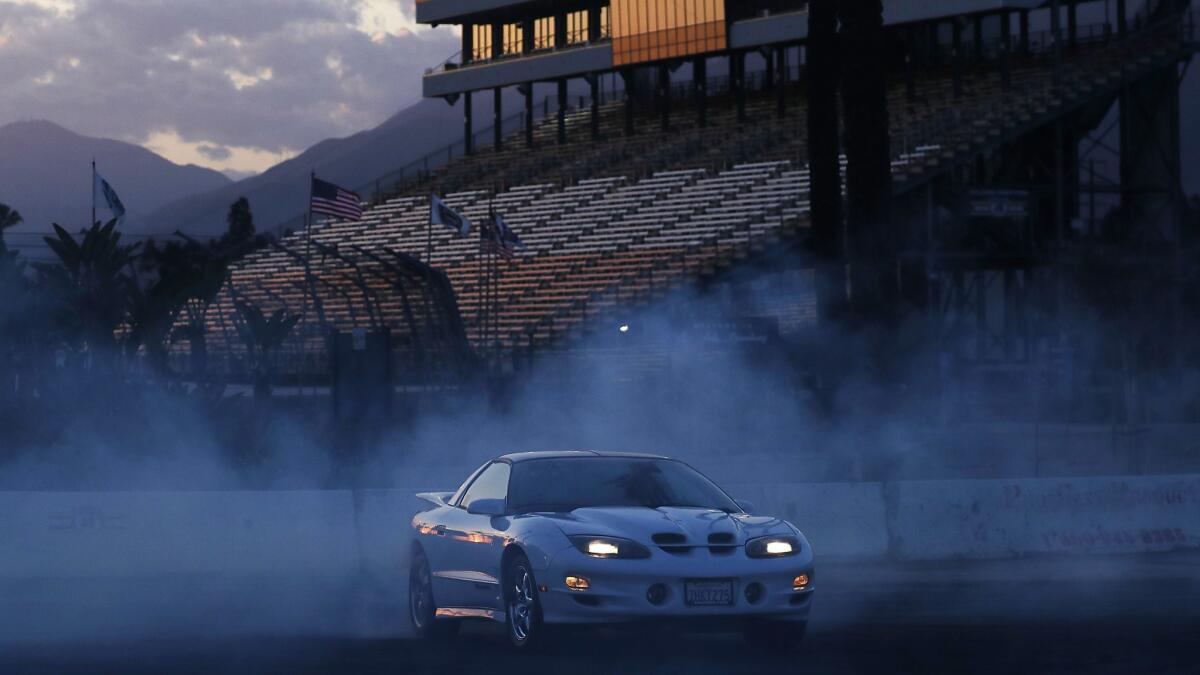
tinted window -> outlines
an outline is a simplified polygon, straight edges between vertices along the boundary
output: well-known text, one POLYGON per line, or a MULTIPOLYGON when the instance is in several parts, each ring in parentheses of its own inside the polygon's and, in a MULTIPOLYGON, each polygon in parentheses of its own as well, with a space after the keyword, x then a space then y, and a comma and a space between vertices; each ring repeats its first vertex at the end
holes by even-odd
POLYGON ((481 499, 497 499, 504 500, 507 496, 510 471, 510 465, 506 463, 493 463, 479 475, 467 490, 461 501, 460 506, 465 509, 469 509, 472 503, 481 499))
POLYGON ((600 457, 534 460, 519 462, 514 466, 508 504, 510 512, 544 511, 567 511, 577 508, 597 506, 627 506, 657 508, 663 506, 710 508, 731 512, 740 511, 735 503, 709 480, 685 464, 669 460, 614 458, 600 457))

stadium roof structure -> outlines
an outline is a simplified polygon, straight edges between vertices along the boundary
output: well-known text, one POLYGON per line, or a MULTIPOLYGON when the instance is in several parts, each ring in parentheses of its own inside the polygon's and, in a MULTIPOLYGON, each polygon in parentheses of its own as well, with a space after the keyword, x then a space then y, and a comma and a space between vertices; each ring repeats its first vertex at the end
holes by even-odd
MULTIPOLYGON (((668 18, 663 7, 679 5, 658 0, 637 0, 637 20, 625 16, 635 5, 623 0, 573 0, 549 2, 542 0, 419 0, 416 15, 419 23, 461 25, 463 29, 463 51, 425 74, 424 91, 425 97, 453 97, 467 92, 589 76, 632 65, 646 65, 684 57, 725 55, 768 47, 802 43, 809 33, 805 0, 691 0, 687 18, 668 18), (665 41, 674 42, 665 50, 645 46, 645 42, 665 41), (698 29, 716 39, 695 39, 698 29), (690 43, 679 50, 679 42, 690 43), (571 18, 582 11, 580 19, 571 18)), ((890 26, 1026 11, 1045 5, 1047 0, 950 0, 944 1, 884 0, 884 21, 890 26)))

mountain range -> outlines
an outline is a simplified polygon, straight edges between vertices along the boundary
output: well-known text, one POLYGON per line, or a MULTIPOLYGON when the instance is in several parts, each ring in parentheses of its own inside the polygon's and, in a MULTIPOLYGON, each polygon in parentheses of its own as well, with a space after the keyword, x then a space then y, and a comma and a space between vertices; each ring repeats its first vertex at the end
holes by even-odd
MULTIPOLYGON (((192 165, 181 167, 140 146, 119 141, 84 136, 47 121, 23 121, 0 126, 0 201, 21 212, 25 222, 13 232, 47 232, 53 222, 72 230, 81 229, 91 217, 91 161, 95 160, 99 170, 119 194, 132 220, 188 195, 215 190, 233 184, 229 178, 217 171, 192 165)), ((96 214, 101 221, 109 217, 106 209, 96 214)))
MULTIPOLYGON (((95 156, 100 173, 115 187, 129 211, 122 229, 133 235, 166 235, 179 231, 198 238, 214 237, 225 230, 228 207, 240 197, 248 198, 259 231, 271 231, 306 211, 310 174, 351 189, 372 184, 376 179, 462 140, 463 101, 450 105, 439 99, 426 99, 405 108, 376 127, 347 137, 323 140, 298 155, 263 172, 235 182, 220 172, 195 166, 179 166, 139 146, 118 141, 85 137, 46 121, 19 122, 0 127, 0 201, 20 211, 26 223, 12 232, 23 232, 26 239, 37 239, 31 233, 45 233, 55 221, 74 231, 87 222, 90 206, 90 162, 95 156)), ((476 96, 474 106, 477 133, 490 126, 493 106, 491 96, 476 96)), ((523 100, 513 94, 504 98, 502 113, 507 118, 520 112, 523 100)), ((539 109, 542 98, 552 89, 536 91, 539 109)), ((101 209, 97 218, 106 220, 108 211, 101 209)))

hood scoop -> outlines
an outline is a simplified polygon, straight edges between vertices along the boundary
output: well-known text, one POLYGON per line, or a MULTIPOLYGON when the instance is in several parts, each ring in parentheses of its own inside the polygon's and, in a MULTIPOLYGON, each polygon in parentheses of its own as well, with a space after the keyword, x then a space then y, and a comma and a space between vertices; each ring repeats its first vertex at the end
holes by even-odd
POLYGON ((710 552, 714 554, 725 554, 732 553, 736 548, 734 535, 731 533, 713 533, 708 536, 708 542, 710 546, 710 552))
POLYGON ((718 555, 732 553, 736 548, 736 539, 732 533, 712 533, 707 536, 707 544, 691 544, 685 535, 680 533, 657 533, 651 535, 651 539, 662 551, 675 555, 688 555, 695 549, 708 549, 710 553, 718 555))
POLYGON ((663 551, 671 554, 682 555, 689 553, 692 547, 688 545, 686 536, 680 533, 656 533, 651 536, 652 541, 663 551))

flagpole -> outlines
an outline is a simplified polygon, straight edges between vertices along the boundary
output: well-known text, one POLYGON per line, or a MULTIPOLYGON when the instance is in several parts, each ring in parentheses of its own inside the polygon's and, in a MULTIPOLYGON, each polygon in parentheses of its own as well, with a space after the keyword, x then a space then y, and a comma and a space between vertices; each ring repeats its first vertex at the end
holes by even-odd
POLYGON ((489 261, 491 265, 491 272, 492 280, 490 284, 492 296, 489 316, 494 327, 490 332, 490 336, 493 341, 497 338, 499 331, 498 303, 499 297, 499 284, 496 259, 501 244, 500 239, 500 232, 496 220, 493 200, 495 193, 495 187, 489 198, 489 210, 493 240, 494 245, 489 247, 489 261))
MULTIPOLYGON (((313 188, 315 180, 315 168, 310 175, 310 187, 306 215, 306 245, 304 258, 305 276, 305 281, 309 288, 306 296, 311 296, 312 301, 315 309, 317 309, 316 289, 311 270, 311 236, 313 216, 312 206, 313 188)), ((306 305, 310 297, 306 297, 306 305)))
POLYGON ((313 215, 312 210, 313 190, 313 186, 315 182, 315 169, 310 173, 310 187, 308 199, 306 221, 306 247, 305 256, 307 265, 307 259, 311 253, 311 235, 313 215))
POLYGON ((485 290, 484 275, 484 227, 480 227, 479 232, 480 242, 477 250, 478 262, 477 289, 478 295, 477 306, 480 346, 486 345, 486 322, 484 288, 485 290))
POLYGON ((432 250, 433 218, 432 216, 433 200, 431 193, 431 217, 430 217, 427 229, 427 240, 426 265, 431 267, 432 250))

